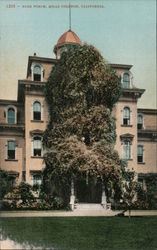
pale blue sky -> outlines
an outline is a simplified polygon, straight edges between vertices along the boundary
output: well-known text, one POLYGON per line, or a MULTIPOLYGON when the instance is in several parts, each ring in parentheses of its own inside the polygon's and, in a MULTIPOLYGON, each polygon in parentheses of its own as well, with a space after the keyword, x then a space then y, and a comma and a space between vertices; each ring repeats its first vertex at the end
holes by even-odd
MULTIPOLYGON (((137 87, 147 89, 138 105, 139 107, 156 108, 156 0, 121 0, 85 1, 70 0, 71 4, 76 5, 72 10, 72 29, 80 38, 84 42, 92 44, 98 48, 106 60, 111 63, 133 64, 132 72, 134 77, 134 83, 137 87), (83 8, 83 5, 103 5, 105 8, 83 8)), ((17 91, 17 85, 18 79, 24 79, 26 75, 28 56, 36 52, 38 56, 47 57, 54 57, 53 48, 61 34, 68 30, 69 22, 68 8, 63 7, 62 5, 68 5, 69 1, 64 0, 52 1, 42 0, 26 1, 0 0, 0 67, 1 71, 0 78, 0 99, 16 99, 17 91), (7 4, 15 4, 15 8, 7 8, 7 4), (45 8, 38 8, 33 5, 47 6, 45 8), (30 5, 32 8, 24 8, 23 5, 30 5), (49 8, 50 5, 54 5, 54 8, 49 8)))

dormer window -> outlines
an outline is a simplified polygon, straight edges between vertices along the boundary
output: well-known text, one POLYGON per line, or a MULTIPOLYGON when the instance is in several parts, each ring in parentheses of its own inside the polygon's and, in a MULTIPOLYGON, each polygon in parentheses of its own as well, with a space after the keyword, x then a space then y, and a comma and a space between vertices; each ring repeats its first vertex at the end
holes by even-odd
POLYGON ((123 112, 123 125, 127 125, 125 126, 130 125, 130 108, 128 107, 124 107, 123 112))
POLYGON ((143 127, 143 116, 142 115, 138 115, 138 121, 137 125, 138 129, 142 129, 143 127))
POLYGON ((130 88, 130 77, 129 73, 124 73, 123 76, 123 88, 130 88))
POLYGON ((41 81, 41 66, 39 65, 35 65, 33 69, 33 77, 34 81, 41 81))
POLYGON ((33 103, 33 120, 37 120, 40 121, 41 119, 41 106, 40 102, 36 101, 33 103))

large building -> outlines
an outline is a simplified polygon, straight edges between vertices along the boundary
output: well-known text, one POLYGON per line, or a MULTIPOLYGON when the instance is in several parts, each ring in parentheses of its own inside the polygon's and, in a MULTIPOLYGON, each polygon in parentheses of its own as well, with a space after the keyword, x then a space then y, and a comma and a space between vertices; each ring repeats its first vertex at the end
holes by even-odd
MULTIPOLYGON (((48 109, 43 92, 45 84, 52 68, 59 59, 62 52, 67 50, 69 46, 82 45, 78 36, 69 29, 59 39, 54 48, 56 59, 40 57, 35 54, 33 56, 29 56, 26 79, 18 81, 18 93, 17 100, 0 100, 0 168, 8 171, 10 175, 16 177, 17 184, 23 180, 33 185, 41 182, 41 172, 44 167, 43 159, 42 136, 45 129, 48 123, 49 119, 48 109)), ((134 86, 133 77, 131 71, 132 65, 109 64, 121 78, 123 89, 122 94, 113 111, 116 121, 116 127, 117 139, 115 148, 119 153, 120 157, 128 161, 128 168, 136 171, 140 180, 144 183, 145 177, 149 174, 157 174, 157 110, 153 109, 137 109, 138 98, 139 100, 145 91, 134 86)))

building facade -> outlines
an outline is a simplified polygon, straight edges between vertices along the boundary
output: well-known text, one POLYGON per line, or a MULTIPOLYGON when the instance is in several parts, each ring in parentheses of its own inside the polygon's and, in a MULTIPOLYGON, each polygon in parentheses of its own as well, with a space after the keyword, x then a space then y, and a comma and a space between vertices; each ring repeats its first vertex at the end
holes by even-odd
MULTIPOLYGON (((22 180, 32 185, 37 183, 41 184, 41 173, 44 167, 43 156, 44 152, 42 146, 42 139, 43 133, 47 126, 49 119, 48 109, 44 95, 44 87, 52 68, 59 59, 62 52, 67 50, 69 46, 81 45, 81 41, 75 33, 69 30, 60 37, 54 48, 56 59, 40 57, 35 54, 33 56, 29 56, 28 60, 27 75, 25 80, 18 80, 18 93, 17 100, 0 100, 0 168, 8 171, 10 175, 15 176, 18 185, 22 180)), ((128 161, 128 169, 135 170, 140 180, 144 182, 146 174, 157 174, 157 110, 153 109, 137 109, 138 100, 143 94, 145 90, 134 86, 131 70, 132 65, 109 64, 120 78, 123 86, 122 94, 113 111, 113 115, 116 119, 116 128, 117 138, 115 148, 118 152, 120 157, 128 161)))

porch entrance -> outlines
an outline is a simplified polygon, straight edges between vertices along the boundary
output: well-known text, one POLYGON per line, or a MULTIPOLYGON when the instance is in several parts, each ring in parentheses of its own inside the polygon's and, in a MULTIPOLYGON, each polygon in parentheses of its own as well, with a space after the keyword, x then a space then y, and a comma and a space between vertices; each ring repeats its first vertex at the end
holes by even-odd
POLYGON ((89 178, 88 183, 89 184, 87 184, 85 179, 81 179, 76 181, 75 184, 75 191, 76 199, 77 199, 79 203, 101 203, 102 191, 102 185, 100 181, 97 181, 97 183, 94 182, 92 178, 89 178))

